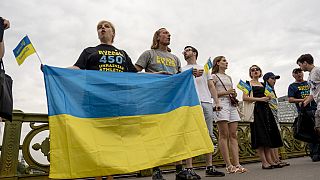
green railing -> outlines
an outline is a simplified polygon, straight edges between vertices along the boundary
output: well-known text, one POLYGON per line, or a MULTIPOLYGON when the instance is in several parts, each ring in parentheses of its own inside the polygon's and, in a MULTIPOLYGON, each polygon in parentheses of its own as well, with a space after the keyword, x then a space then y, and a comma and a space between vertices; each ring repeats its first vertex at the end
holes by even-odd
MULTIPOLYGON (((21 111, 14 111, 13 116, 13 121, 11 122, 6 121, 3 136, 3 142, 1 147, 0 170, 0 179, 11 180, 19 180, 24 179, 29 180, 41 180, 48 179, 49 167, 49 139, 48 135, 38 137, 36 142, 36 136, 45 131, 48 131, 48 116, 45 114, 36 114, 24 113, 21 111), (37 160, 31 151, 36 151, 40 153, 43 159, 47 159, 48 163, 42 163, 37 160), (26 166, 19 161, 19 157, 22 156, 25 161, 26 166), (24 125, 28 125, 30 130, 26 133, 24 125), (24 132, 26 137, 20 137, 24 132)), ((284 142, 284 147, 280 149, 280 154, 283 159, 302 156, 306 156, 305 143, 298 141, 293 138, 291 129, 292 123, 281 123, 281 131, 284 142)), ((255 151, 251 148, 250 139, 250 132, 249 123, 241 122, 239 123, 238 134, 240 162, 245 163, 259 161, 255 151)), ((223 165, 223 160, 217 147, 217 140, 214 140, 215 150, 213 156, 214 165, 223 165)), ((194 167, 201 167, 205 166, 205 160, 204 156, 194 157, 194 167)), ((150 175, 151 170, 145 170, 135 173, 143 176, 150 175)), ((173 169, 173 165, 168 164, 162 167, 164 169, 173 169)), ((214 127, 215 136, 217 137, 217 129, 214 127)))

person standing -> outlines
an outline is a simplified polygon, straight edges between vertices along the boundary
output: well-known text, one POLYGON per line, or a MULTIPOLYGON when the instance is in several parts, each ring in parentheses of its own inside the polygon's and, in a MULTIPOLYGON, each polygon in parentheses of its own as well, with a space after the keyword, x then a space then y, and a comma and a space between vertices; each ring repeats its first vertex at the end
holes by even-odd
MULTIPOLYGON (((284 167, 278 164, 272 159, 273 153, 272 149, 277 148, 283 146, 280 133, 279 132, 275 118, 268 103, 272 96, 265 96, 265 87, 264 83, 259 82, 259 78, 262 77, 262 72, 260 68, 256 65, 252 65, 249 69, 249 75, 251 79, 249 83, 252 88, 253 97, 249 97, 248 94, 243 93, 243 101, 255 102, 254 111, 254 121, 250 124, 251 134, 251 142, 252 148, 257 150, 259 156, 262 164, 262 169, 270 169, 284 167)), ((278 77, 267 77, 269 78, 275 78, 279 78, 278 77)))
POLYGON ((89 47, 83 50, 80 56, 76 62, 71 68, 78 69, 94 70, 114 72, 137 72, 137 71, 132 63, 130 58, 125 51, 117 48, 112 45, 114 41, 115 33, 115 29, 112 23, 108 21, 103 20, 98 23, 97 27, 98 37, 101 43, 95 47, 89 47))
MULTIPOLYGON (((294 77, 295 81, 296 82, 291 83, 288 88, 288 102, 291 103, 295 103, 298 112, 301 112, 301 106, 303 102, 310 94, 310 88, 307 81, 304 80, 304 76, 303 72, 301 68, 294 68, 292 72, 292 76, 294 77)), ((309 148, 310 150, 310 154, 312 161, 317 162, 315 161, 320 161, 320 147, 319 143, 308 143, 309 148)), ((317 109, 317 105, 316 103, 313 99, 311 102, 304 107, 307 112, 313 114, 317 109)))
MULTIPOLYGON (((211 139, 214 137, 213 132, 213 110, 212 97, 215 103, 215 107, 220 111, 220 105, 218 97, 217 92, 213 83, 212 78, 209 73, 203 73, 204 66, 197 64, 198 50, 191 46, 186 46, 183 52, 184 58, 187 62, 186 66, 182 67, 182 71, 189 70, 187 69, 193 68, 194 72, 195 70, 200 77, 195 77, 195 83, 198 94, 201 104, 203 110, 204 116, 211 139)), ((216 170, 212 163, 212 153, 209 153, 205 155, 206 157, 206 168, 205 175, 208 177, 218 177, 225 176, 225 174, 216 170)), ((192 158, 186 160, 186 166, 188 172, 189 170, 193 176, 195 174, 193 170, 192 163, 192 158)))
MULTIPOLYGON (((278 101, 274 86, 275 86, 277 79, 281 79, 279 75, 273 75, 275 74, 271 72, 267 72, 263 77, 264 83, 266 87, 268 85, 273 90, 270 92, 270 96, 271 98, 268 102, 273 115, 275 120, 280 134, 281 134, 281 129, 279 121, 278 112, 278 101)), ((280 159, 278 148, 272 148, 271 151, 272 149, 271 157, 274 163, 275 162, 279 167, 283 166, 287 166, 291 165, 287 162, 280 159)), ((282 137, 281 140, 282 142, 282 137)))
MULTIPOLYGON (((112 45, 114 41, 115 33, 115 29, 114 25, 110 22, 105 20, 101 20, 97 25, 97 29, 98 37, 101 43, 95 47, 89 47, 83 50, 80 56, 74 65, 70 68, 74 69, 93 70, 105 71, 116 72, 137 72, 137 71, 132 63, 130 58, 125 51, 117 48, 112 45)), ((102 177, 95 177, 96 180, 102 180, 102 177)), ((113 179, 111 175, 106 178, 109 180, 113 179)))
POLYGON ((221 153, 223 158, 226 165, 226 173, 242 173, 247 172, 247 169, 240 165, 239 158, 239 151, 237 137, 237 133, 238 121, 240 121, 240 117, 237 108, 231 102, 231 98, 236 98, 237 95, 233 85, 231 77, 224 72, 228 69, 228 63, 227 59, 223 56, 218 56, 214 58, 213 65, 212 78, 217 90, 219 99, 222 109, 216 113, 216 122, 218 127, 219 133, 218 141, 221 153), (231 152, 233 163, 231 163, 229 152, 231 152))
MULTIPOLYGON (((171 53, 171 49, 169 48, 171 36, 169 32, 166 28, 160 28, 154 33, 152 42, 151 49, 146 51, 142 53, 135 64, 136 69, 139 71, 145 70, 145 72, 149 73, 164 74, 169 75, 176 74, 181 72, 181 63, 178 57, 171 53)), ((154 167, 153 171, 152 180, 165 180, 159 167, 154 167)), ((177 173, 182 171, 182 164, 177 164, 176 169, 177 173)))
POLYGON ((305 100, 304 98, 303 104, 304 108, 306 106, 313 100, 315 101, 317 105, 317 109, 315 113, 315 129, 318 135, 320 136, 320 68, 315 66, 314 64, 314 60, 311 54, 303 54, 298 58, 296 62, 300 67, 302 70, 306 72, 306 71, 310 72, 309 74, 308 81, 307 81, 310 87, 310 96, 308 96, 305 100))
POLYGON ((181 63, 178 57, 171 53, 171 49, 169 48, 171 35, 170 35, 169 31, 164 28, 161 28, 155 32, 153 37, 153 41, 150 50, 146 50, 146 51, 142 53, 135 64, 135 66, 138 71, 143 71, 141 70, 145 69, 145 72, 162 74, 166 74, 170 75, 175 74, 181 72, 181 63))

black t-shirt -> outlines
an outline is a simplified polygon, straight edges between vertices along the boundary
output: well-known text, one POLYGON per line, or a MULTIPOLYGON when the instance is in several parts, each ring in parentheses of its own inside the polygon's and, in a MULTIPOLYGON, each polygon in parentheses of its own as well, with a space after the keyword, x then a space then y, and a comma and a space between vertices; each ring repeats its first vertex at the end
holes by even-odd
MULTIPOLYGON (((308 81, 302 81, 304 82, 293 83, 289 85, 288 90, 288 97, 293 97, 299 99, 303 99, 308 96, 310 95, 310 88, 307 82, 308 81)), ((316 110, 317 108, 317 106, 314 100, 312 100, 306 107, 307 110, 316 110)), ((300 108, 299 103, 296 103, 297 110, 300 111, 300 108)))
POLYGON ((137 72, 130 58, 125 51, 121 50, 118 49, 111 45, 101 44, 95 47, 89 47, 85 49, 84 49, 76 63, 73 65, 79 67, 80 69, 95 70, 103 71, 120 72, 137 72))

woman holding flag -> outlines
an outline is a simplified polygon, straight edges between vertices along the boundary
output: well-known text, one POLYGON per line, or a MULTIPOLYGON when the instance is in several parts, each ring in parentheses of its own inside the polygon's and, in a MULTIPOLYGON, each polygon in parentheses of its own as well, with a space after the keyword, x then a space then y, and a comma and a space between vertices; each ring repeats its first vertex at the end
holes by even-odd
POLYGON ((239 162, 239 153, 237 137, 237 133, 238 121, 240 121, 240 117, 236 107, 232 104, 232 100, 237 96, 236 92, 233 86, 231 77, 226 74, 225 72, 228 67, 228 62, 224 56, 218 56, 214 58, 213 65, 212 78, 216 87, 220 103, 222 109, 216 113, 216 118, 217 125, 219 132, 219 136, 218 141, 222 156, 226 164, 226 173, 242 173, 247 172, 247 169, 241 166, 239 162), (233 163, 231 163, 229 152, 231 152, 233 163))
POLYGON ((283 167, 282 165, 278 164, 274 161, 272 157, 273 153, 272 148, 276 148, 283 145, 280 134, 278 130, 276 122, 268 102, 271 98, 270 93, 267 93, 265 83, 259 82, 259 78, 262 77, 262 72, 260 68, 256 65, 252 65, 249 69, 249 75, 251 79, 249 83, 252 88, 251 89, 253 95, 251 98, 247 93, 243 93, 243 101, 255 102, 254 111, 254 122, 250 124, 251 132, 251 140, 252 148, 256 149, 262 163, 262 169, 270 169, 283 167))
MULTIPOLYGON (((267 90, 268 89, 269 89, 267 93, 270 93, 271 99, 268 101, 269 105, 270 108, 274 116, 277 126, 279 133, 281 132, 280 123, 279 125, 278 108, 278 101, 277 96, 274 89, 275 84, 277 79, 281 79, 279 75, 275 75, 273 72, 269 72, 265 74, 264 73, 263 79, 267 90)), ((276 162, 276 164, 279 164, 283 166, 288 166, 290 165, 288 162, 282 161, 280 159, 278 148, 273 148, 272 151, 272 155, 271 153, 274 162, 276 162)), ((282 142, 282 137, 281 140, 282 142)))

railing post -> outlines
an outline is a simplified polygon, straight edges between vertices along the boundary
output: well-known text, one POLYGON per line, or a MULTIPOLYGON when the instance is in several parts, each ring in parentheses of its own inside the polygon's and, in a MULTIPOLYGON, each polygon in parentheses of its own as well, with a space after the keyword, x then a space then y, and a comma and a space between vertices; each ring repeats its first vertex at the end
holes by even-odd
POLYGON ((0 162, 0 179, 11 180, 18 180, 17 171, 19 152, 20 139, 21 133, 22 123, 21 118, 23 117, 14 118, 13 122, 6 121, 5 124, 3 140, 0 162))

